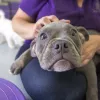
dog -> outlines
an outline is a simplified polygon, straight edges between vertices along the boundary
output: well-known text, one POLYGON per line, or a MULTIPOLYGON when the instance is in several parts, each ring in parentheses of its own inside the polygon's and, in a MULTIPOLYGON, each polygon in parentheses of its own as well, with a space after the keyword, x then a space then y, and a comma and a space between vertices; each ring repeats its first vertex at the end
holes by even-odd
POLYGON ((0 44, 2 44, 6 42, 6 40, 4 36, 0 33, 0 44))
POLYGON ((5 19, 5 14, 1 9, 0 12, 0 44, 5 43, 3 42, 7 42, 8 46, 12 49, 16 47, 19 47, 23 45, 24 41, 24 39, 20 37, 17 33, 13 31, 12 27, 12 23, 11 20, 10 20, 6 18, 5 19))
MULTIPOLYGON (((31 44, 29 49, 24 52, 19 58, 15 60, 11 67, 10 72, 14 74, 14 75, 20 73, 20 72, 30 60, 37 56, 38 59, 40 64, 41 68, 48 71, 62 72, 67 71, 74 68, 78 71, 84 73, 86 77, 88 85, 87 84, 86 100, 98 100, 98 94, 97 83, 96 68, 93 60, 90 61, 87 65, 83 66, 81 66, 81 48, 84 43, 89 40, 89 34, 88 36, 89 30, 88 31, 83 27, 77 27, 67 23, 61 22, 53 22, 43 27, 40 31, 38 37, 33 40, 31 44)), ((96 63, 96 64, 100 62, 100 55, 97 59, 96 57, 95 56, 96 60, 98 59, 98 60, 96 63)))

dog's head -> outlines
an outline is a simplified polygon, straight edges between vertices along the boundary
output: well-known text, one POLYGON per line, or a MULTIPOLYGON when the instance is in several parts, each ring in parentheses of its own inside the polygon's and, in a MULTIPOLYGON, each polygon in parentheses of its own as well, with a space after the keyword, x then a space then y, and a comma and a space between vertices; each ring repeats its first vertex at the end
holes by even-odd
POLYGON ((80 50, 83 43, 89 39, 89 37, 88 33, 86 29, 82 27, 75 27, 70 24, 69 24, 62 22, 53 22, 43 27, 40 31, 38 37, 34 40, 32 41, 31 46, 31 55, 32 57, 37 56, 39 60, 41 67, 42 68, 49 71, 55 71, 60 72, 69 70, 73 68, 80 67, 81 61, 81 53, 80 55, 81 50, 80 50))

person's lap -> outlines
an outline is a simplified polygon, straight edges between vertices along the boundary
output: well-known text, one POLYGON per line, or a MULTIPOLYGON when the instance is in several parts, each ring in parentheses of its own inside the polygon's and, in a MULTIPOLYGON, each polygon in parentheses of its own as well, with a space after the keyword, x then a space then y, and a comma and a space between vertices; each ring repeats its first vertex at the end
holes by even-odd
POLYGON ((99 100, 100 100, 100 64, 98 64, 97 69, 97 75, 98 87, 98 94, 99 100))
MULTIPOLYGON (((72 96, 74 98, 76 97, 76 99, 74 99, 75 100, 83 100, 82 97, 83 99, 85 94, 86 88, 86 80, 84 75, 80 73, 77 73, 73 70, 71 70, 67 72, 58 73, 54 72, 49 72, 42 69, 41 69, 37 58, 34 58, 23 70, 21 74, 21 78, 24 86, 29 95, 33 98, 33 100, 73 100, 72 96), (76 90, 76 94, 75 92, 76 90)), ((25 50, 29 48, 29 46, 30 45, 26 44, 22 46, 19 52, 16 57, 16 58, 22 54, 25 50)))

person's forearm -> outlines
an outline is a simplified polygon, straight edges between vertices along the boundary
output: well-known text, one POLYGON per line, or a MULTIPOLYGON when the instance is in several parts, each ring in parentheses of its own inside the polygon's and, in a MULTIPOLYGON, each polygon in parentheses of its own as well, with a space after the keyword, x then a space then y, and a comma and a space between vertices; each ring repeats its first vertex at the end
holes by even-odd
POLYGON ((26 21, 20 18, 13 18, 12 23, 13 30, 21 36, 22 38, 27 39, 32 39, 34 37, 32 31, 35 24, 28 21, 26 21))
POLYGON ((98 35, 98 48, 97 53, 99 53, 100 55, 100 35, 98 35))
POLYGON ((98 34, 95 35, 94 33, 94 36, 92 37, 94 37, 97 44, 97 48, 96 51, 99 55, 100 53, 100 35, 98 34))
POLYGON ((100 32, 99 32, 95 30, 88 30, 88 33, 91 35, 95 35, 96 37, 96 39, 98 43, 97 53, 99 53, 100 55, 100 32))

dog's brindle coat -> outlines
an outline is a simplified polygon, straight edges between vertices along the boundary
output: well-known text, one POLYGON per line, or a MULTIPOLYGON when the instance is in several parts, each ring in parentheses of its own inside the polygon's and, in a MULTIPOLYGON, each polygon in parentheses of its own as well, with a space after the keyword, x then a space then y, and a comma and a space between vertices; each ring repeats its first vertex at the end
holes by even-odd
MULTIPOLYGON (((62 22, 53 22, 45 26, 41 29, 37 38, 32 41, 30 48, 21 55, 13 64, 10 70, 13 74, 18 74, 33 57, 37 56, 41 66, 44 70, 60 72, 65 71, 75 68, 76 68, 76 71, 80 71, 84 73, 87 79, 88 85, 86 96, 86 100, 98 100, 97 80, 95 65, 92 59, 86 66, 81 66, 81 47, 83 43, 89 39, 88 31, 83 27, 75 27, 69 24, 62 22)), ((99 57, 95 59, 99 60, 98 61, 97 64, 100 60, 99 57)), ((93 33, 93 30, 92 31, 93 33)))

